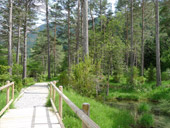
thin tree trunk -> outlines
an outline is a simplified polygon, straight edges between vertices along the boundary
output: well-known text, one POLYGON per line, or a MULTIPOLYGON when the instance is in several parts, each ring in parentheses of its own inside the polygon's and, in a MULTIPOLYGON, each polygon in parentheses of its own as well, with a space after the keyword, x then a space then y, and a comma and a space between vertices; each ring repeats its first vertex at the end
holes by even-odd
POLYGON ((83 55, 84 57, 89 55, 88 40, 88 0, 84 0, 83 5, 83 55))
MULTIPOLYGON (((54 45, 53 49, 54 59, 54 76, 56 76, 56 38, 57 38, 56 34, 56 30, 57 24, 56 26, 56 22, 55 20, 54 31, 54 45)), ((56 20, 56 17, 55 18, 56 20)))
POLYGON ((78 0, 78 4, 77 15, 78 19, 77 20, 77 28, 76 41, 77 41, 76 46, 76 62, 78 65, 79 61, 79 46, 80 42, 79 44, 80 39, 79 35, 80 36, 79 34, 80 30, 80 0, 78 0))
POLYGON ((20 23, 21 25, 21 20, 19 18, 18 29, 18 37, 17 50, 16 59, 16 63, 19 64, 19 60, 20 48, 20 42, 21 34, 20 27, 21 29, 20 25, 21 27, 20 23))
POLYGON ((71 56, 70 43, 70 7, 68 7, 68 17, 67 21, 68 27, 68 74, 70 74, 71 68, 71 56))
POLYGON ((129 28, 128 23, 128 19, 129 21, 128 16, 128 10, 127 12, 128 7, 127 5, 126 10, 126 20, 127 18, 126 25, 126 54, 125 52, 126 56, 126 68, 128 71, 129 60, 129 56, 128 43, 128 26, 129 28))
POLYGON ((145 75, 144 74, 144 0, 142 0, 142 38, 141 51, 141 76, 145 75))
POLYGON ((102 0, 100 0, 100 21, 101 31, 102 33, 102 18, 101 20, 102 16, 102 0))
POLYGON ((156 17, 155 15, 156 21, 156 72, 157 86, 160 86, 161 84, 161 70, 160 66, 161 68, 160 61, 160 48, 159 33, 159 2, 160 1, 156 0, 156 8, 155 6, 156 13, 156 17))
POLYGON ((133 0, 131 0, 131 60, 130 58, 131 62, 131 81, 129 82, 133 83, 133 70, 134 62, 134 58, 133 49, 134 51, 133 46, 133 0))
POLYGON ((23 62, 23 78, 24 80, 27 76, 27 22, 28 8, 28 0, 26 0, 25 9, 25 19, 24 23, 25 21, 24 30, 24 54, 23 57, 24 55, 23 62))
POLYGON ((94 18, 92 13, 92 9, 90 7, 90 15, 92 20, 92 24, 93 34, 93 63, 95 63, 96 57, 95 53, 96 51, 95 47, 96 43, 95 34, 95 23, 94 18))
POLYGON ((7 1, 9 2, 9 32, 8 37, 9 35, 8 46, 8 66, 10 66, 9 71, 10 75, 12 75, 12 17, 13 3, 12 5, 13 1, 11 0, 7 1))
POLYGON ((47 36, 48 50, 48 79, 52 78, 51 77, 50 72, 51 74, 50 69, 50 40, 49 29, 49 25, 48 12, 48 0, 46 0, 46 21, 47 25, 46 23, 47 27, 46 25, 47 29, 47 36))

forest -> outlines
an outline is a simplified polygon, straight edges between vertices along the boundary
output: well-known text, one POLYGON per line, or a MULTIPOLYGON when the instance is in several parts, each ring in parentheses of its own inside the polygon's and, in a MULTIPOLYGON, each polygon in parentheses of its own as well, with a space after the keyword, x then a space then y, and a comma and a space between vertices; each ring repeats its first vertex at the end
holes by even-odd
MULTIPOLYGON (((90 117, 102 128, 170 128, 170 0, 116 0, 115 5, 115 10, 113 10, 113 4, 106 0, 2 0, 0 3, 0 87, 4 85, 8 80, 15 82, 16 89, 15 91, 17 96, 22 89, 38 82, 58 81, 56 86, 63 85, 64 92, 77 106, 81 107, 81 102, 88 101, 91 106, 91 112, 90 117), (42 20, 41 24, 37 25, 40 21, 38 20, 42 20)), ((82 125, 79 119, 64 104, 64 116, 63 121, 66 128, 78 128, 82 125)), ((5 93, 0 93, 0 111, 5 103, 5 93)), ((49 101, 46 106, 50 106, 49 101)))

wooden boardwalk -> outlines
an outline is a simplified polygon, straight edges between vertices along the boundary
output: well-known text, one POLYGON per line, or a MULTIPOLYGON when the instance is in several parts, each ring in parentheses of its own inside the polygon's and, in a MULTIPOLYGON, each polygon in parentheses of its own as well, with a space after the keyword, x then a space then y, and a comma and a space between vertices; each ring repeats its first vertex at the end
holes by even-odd
POLYGON ((45 101, 47 100, 48 92, 47 83, 38 83, 34 85, 25 90, 23 95, 15 104, 16 109, 11 109, 6 112, 0 119, 0 128, 61 128, 61 127, 58 120, 56 115, 52 110, 52 108, 49 108, 45 107, 45 101))

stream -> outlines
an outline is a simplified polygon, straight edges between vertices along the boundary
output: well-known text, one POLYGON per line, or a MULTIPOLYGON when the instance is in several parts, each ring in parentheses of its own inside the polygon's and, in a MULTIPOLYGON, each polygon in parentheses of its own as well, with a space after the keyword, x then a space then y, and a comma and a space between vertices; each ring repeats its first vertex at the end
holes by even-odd
MULTIPOLYGON (((158 106, 157 105, 150 102, 148 104, 151 106, 152 110, 151 112, 154 116, 154 128, 170 128, 170 117, 162 114, 158 111, 155 111, 155 109, 152 109, 158 106)), ((108 105, 115 108, 120 109, 131 111, 131 112, 134 116, 136 112, 137 114, 137 108, 140 103, 141 102, 127 101, 116 101, 112 102, 104 102, 108 105)))

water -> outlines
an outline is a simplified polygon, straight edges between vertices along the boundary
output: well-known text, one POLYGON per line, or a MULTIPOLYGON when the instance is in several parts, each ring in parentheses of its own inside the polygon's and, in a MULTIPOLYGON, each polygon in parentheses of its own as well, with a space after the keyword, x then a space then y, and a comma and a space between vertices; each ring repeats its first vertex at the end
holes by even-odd
MULTIPOLYGON (((161 114, 159 110, 157 109, 157 111, 155 111, 156 109, 154 109, 158 106, 157 105, 149 102, 148 104, 150 105, 152 109, 152 113, 154 116, 154 128, 170 128, 170 116, 168 116, 161 114)), ((137 114, 137 108, 140 103, 141 102, 127 101, 116 101, 112 102, 104 102, 107 104, 112 107, 114 107, 120 109, 131 111, 131 114, 135 116, 136 117, 135 115, 137 114)))

